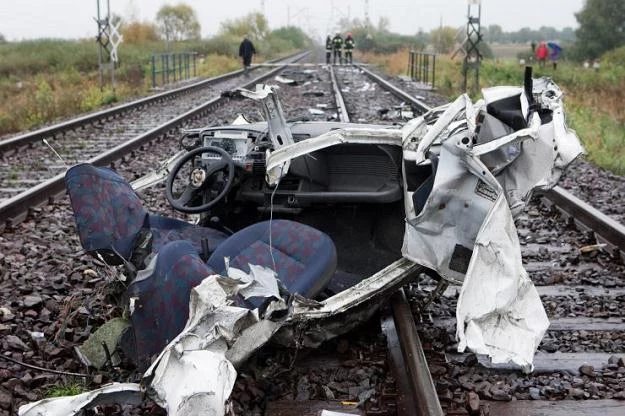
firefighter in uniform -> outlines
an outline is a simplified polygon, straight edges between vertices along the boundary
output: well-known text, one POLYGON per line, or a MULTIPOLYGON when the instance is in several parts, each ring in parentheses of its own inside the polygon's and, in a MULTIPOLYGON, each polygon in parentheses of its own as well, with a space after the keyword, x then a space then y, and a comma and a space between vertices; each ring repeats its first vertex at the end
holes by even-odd
POLYGON ((352 36, 351 32, 348 32, 344 41, 345 47, 344 45, 345 53, 345 62, 351 64, 352 64, 352 51, 355 46, 355 42, 352 36))
POLYGON ((330 35, 328 35, 326 39, 325 52, 326 50, 326 64, 330 64, 332 53, 333 48, 333 44, 332 39, 330 35))
POLYGON ((336 66, 337 60, 337 56, 340 65, 342 62, 342 53, 343 39, 338 31, 332 40, 333 52, 333 64, 335 64, 336 66))

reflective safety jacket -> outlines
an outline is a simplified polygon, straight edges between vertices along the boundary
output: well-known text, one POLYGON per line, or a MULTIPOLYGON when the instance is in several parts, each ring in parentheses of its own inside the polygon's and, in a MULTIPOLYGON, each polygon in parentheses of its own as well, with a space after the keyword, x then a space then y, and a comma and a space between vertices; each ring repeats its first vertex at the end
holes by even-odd
POLYGON ((332 40, 333 49, 336 50, 341 50, 343 44, 343 40, 341 36, 337 34, 332 40))
POLYGON ((345 38, 345 49, 347 50, 351 50, 355 47, 355 43, 354 39, 350 36, 349 36, 345 38))
POLYGON ((326 40, 326 44, 325 47, 326 51, 331 51, 333 48, 333 41, 331 37, 329 35, 326 40))

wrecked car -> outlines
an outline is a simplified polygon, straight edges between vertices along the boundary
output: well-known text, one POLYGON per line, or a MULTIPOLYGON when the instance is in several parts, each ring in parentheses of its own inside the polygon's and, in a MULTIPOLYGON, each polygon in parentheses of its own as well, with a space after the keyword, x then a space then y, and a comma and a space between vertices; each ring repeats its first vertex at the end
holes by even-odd
MULTIPOLYGON (((76 414, 82 408, 103 402, 134 403, 146 392, 171 415, 191 415, 207 409, 223 415, 239 368, 252 353, 268 342, 314 347, 367 321, 392 292, 426 272, 445 283, 461 285, 457 311, 457 348, 488 355, 493 362, 511 362, 531 372, 533 355, 549 324, 538 295, 522 266, 514 218, 524 207, 534 190, 552 188, 568 164, 583 152, 576 134, 566 127, 562 91, 548 78, 532 79, 529 73, 522 87, 489 87, 475 104, 466 94, 449 104, 433 109, 400 127, 332 122, 286 122, 275 88, 264 84, 241 94, 262 104, 266 121, 251 124, 240 116, 233 124, 186 130, 181 140, 184 148, 154 172, 131 183, 111 169, 82 164, 70 168, 65 176, 81 243, 86 251, 112 265, 123 265, 128 280, 127 301, 130 321, 118 327, 120 349, 144 372, 142 384, 120 383, 69 398, 47 399, 21 407, 20 415, 76 414), (167 199, 175 210, 196 216, 195 224, 147 212, 135 191, 165 182, 167 199)), ((83 350, 81 359, 91 365, 103 365, 100 359, 83 350)))

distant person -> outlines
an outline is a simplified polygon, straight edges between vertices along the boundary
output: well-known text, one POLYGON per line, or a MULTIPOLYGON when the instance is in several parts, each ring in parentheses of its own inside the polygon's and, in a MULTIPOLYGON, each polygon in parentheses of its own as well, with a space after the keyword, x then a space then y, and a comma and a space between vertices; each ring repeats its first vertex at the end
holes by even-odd
POLYGON ((535 54, 539 64, 539 67, 543 68, 547 59, 549 53, 548 48, 545 42, 541 42, 538 46, 535 54))
POLYGON ((355 42, 352 36, 352 32, 348 32, 344 41, 345 45, 344 47, 345 51, 345 62, 351 64, 352 64, 352 53, 353 49, 355 46, 355 42))
POLYGON ((549 57, 550 61, 552 62, 553 70, 557 70, 557 63, 561 52, 561 48, 557 45, 549 45, 553 47, 551 47, 551 51, 549 57))
POLYGON ((530 43, 532 54, 535 54, 536 47, 537 45, 535 41, 531 41, 531 45, 530 43))
POLYGON ((599 71, 600 67, 600 63, 599 59, 595 59, 593 63, 593 69, 597 72, 599 71))
POLYGON ((326 39, 325 49, 326 53, 326 64, 330 64, 332 53, 333 47, 333 43, 332 39, 330 35, 328 35, 326 39))
POLYGON ((241 43, 239 47, 239 58, 241 56, 244 69, 244 74, 249 77, 249 68, 250 68, 253 55, 257 53, 253 44, 249 38, 249 35, 246 35, 241 43))
POLYGON ((337 56, 340 65, 342 62, 342 56, 343 39, 340 34, 338 31, 332 40, 333 50, 333 64, 337 65, 337 56))

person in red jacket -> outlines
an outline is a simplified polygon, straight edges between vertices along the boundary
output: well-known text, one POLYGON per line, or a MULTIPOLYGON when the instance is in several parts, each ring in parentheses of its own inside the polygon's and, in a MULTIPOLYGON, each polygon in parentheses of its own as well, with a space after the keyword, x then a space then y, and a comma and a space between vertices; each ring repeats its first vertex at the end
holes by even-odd
POLYGON ((540 67, 544 67, 549 53, 548 48, 545 42, 541 42, 537 48, 535 53, 540 67))

